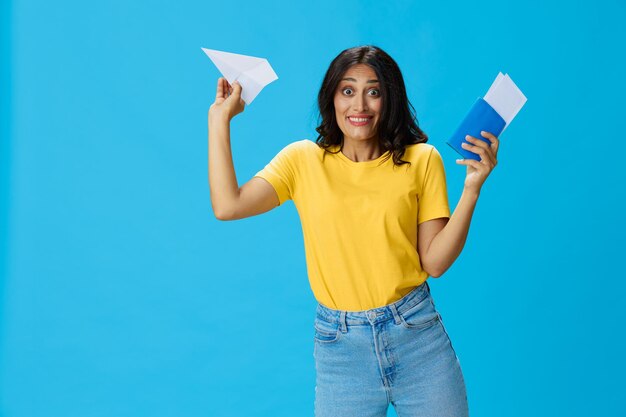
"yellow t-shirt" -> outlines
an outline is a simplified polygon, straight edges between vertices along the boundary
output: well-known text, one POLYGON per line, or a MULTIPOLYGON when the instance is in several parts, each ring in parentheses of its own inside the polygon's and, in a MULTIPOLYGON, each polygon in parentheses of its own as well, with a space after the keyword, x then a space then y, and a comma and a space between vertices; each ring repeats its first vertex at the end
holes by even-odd
MULTIPOLYGON (((275 189, 281 205, 287 200, 293 200, 299 215, 302 227, 309 283, 317 301, 330 308, 351 311, 360 311, 375 308, 395 302, 428 278, 428 273, 422 269, 417 248, 417 225, 425 221, 442 217, 450 217, 444 168, 441 156, 434 146, 424 143, 408 145, 402 159, 412 162, 395 168, 391 157, 381 164, 389 151, 374 160, 359 162, 352 161, 341 152, 334 154, 325 153, 314 141, 304 139, 287 145, 261 170, 255 175, 268 181, 275 189)), ((338 150, 337 145, 329 150, 338 150)))

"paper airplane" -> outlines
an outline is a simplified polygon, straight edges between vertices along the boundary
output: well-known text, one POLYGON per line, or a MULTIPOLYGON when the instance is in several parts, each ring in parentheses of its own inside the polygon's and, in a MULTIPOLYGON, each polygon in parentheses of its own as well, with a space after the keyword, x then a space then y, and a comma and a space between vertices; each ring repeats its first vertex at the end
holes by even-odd
POLYGON ((242 98, 247 105, 250 105, 255 98, 265 86, 278 78, 267 59, 204 48, 201 48, 212 61, 221 73, 232 86, 233 81, 238 81, 242 87, 242 98))

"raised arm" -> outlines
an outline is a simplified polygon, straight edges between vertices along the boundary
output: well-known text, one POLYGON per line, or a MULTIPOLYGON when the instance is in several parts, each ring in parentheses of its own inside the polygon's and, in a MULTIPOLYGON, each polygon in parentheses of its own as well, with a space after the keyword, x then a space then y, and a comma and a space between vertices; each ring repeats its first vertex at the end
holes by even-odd
POLYGON ((422 240, 419 245, 422 264, 431 276, 439 277, 450 267, 460 254, 466 242, 472 217, 479 197, 481 188, 490 173, 497 164, 497 154, 500 140, 494 135, 488 132, 481 132, 481 135, 489 140, 490 144, 468 135, 465 140, 476 145, 463 144, 464 148, 481 156, 480 161, 469 159, 457 159, 455 163, 468 166, 463 190, 460 200, 449 221, 440 219, 432 222, 423 222, 418 231, 418 235, 424 231, 422 240))
POLYGON ((220 77, 217 84, 216 101, 211 105, 208 116, 208 150, 209 182, 211 203, 215 217, 220 220, 235 220, 267 212, 278 205, 279 199, 272 185, 262 178, 254 177, 240 188, 237 181, 232 156, 230 140, 230 122, 234 116, 244 111, 245 104, 241 97, 241 85, 235 81, 231 87, 225 78, 220 77))

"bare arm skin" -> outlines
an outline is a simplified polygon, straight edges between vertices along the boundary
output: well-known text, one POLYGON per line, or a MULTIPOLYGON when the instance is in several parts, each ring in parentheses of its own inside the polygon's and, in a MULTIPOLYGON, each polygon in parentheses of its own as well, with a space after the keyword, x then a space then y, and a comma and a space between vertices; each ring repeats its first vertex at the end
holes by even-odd
POLYGON ((457 206, 450 219, 442 218, 435 219, 421 223, 418 227, 418 250, 422 267, 431 277, 438 278, 451 266, 460 254, 466 242, 472 215, 479 195, 465 189, 457 206))
POLYGON ((482 186, 489 175, 497 164, 497 154, 499 146, 499 140, 495 135, 484 131, 480 134, 489 140, 490 144, 468 135, 465 138, 474 145, 464 145, 464 148, 480 155, 480 161, 469 159, 456 160, 456 164, 468 166, 463 191, 459 202, 450 219, 444 218, 435 219, 424 222, 418 226, 418 251, 423 269, 436 278, 442 275, 454 262, 460 254, 465 244, 467 238, 471 220, 482 186))
POLYGON ((230 140, 230 122, 235 115, 242 112, 245 104, 241 98, 241 87, 236 81, 232 87, 224 78, 220 77, 218 81, 215 104, 211 105, 208 116, 208 155, 210 198, 215 217, 220 220, 234 220, 252 216, 266 212, 279 205, 279 200, 274 188, 264 179, 257 177, 253 178, 241 187, 239 188, 234 168, 230 140))

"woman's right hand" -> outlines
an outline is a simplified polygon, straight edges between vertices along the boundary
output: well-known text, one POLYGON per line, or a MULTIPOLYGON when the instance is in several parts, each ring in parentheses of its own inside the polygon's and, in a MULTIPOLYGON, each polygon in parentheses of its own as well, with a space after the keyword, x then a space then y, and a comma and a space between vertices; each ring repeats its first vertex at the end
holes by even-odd
POLYGON ((241 98, 241 94, 242 88, 238 81, 235 81, 232 86, 228 82, 224 77, 219 77, 217 84, 217 88, 215 102, 210 106, 209 113, 209 117, 226 117, 229 122, 234 116, 244 111, 245 103, 241 98))

